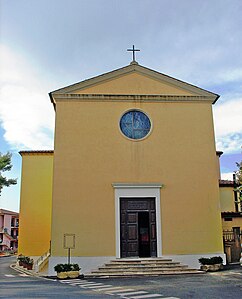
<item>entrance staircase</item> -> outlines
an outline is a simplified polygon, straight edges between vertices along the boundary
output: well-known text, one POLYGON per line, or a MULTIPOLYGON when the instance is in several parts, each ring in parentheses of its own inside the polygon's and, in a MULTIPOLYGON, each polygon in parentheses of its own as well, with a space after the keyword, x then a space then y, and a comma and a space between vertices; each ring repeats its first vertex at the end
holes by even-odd
POLYGON ((201 274, 205 272, 188 268, 188 266, 180 264, 179 262, 175 262, 170 259, 160 258, 124 258, 121 259, 118 259, 111 261, 103 266, 98 268, 98 269, 91 272, 92 273, 85 274, 85 277, 92 278, 100 278, 121 277, 144 276, 152 276, 178 274, 201 274))

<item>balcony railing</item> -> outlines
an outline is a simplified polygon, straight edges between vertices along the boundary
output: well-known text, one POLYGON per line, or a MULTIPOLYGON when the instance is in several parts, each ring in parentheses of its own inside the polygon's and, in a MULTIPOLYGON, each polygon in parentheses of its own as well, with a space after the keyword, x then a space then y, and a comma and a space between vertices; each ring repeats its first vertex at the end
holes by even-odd
POLYGON ((11 223, 11 228, 18 228, 19 227, 19 223, 11 223))
POLYGON ((223 233, 223 237, 224 241, 231 242, 232 242, 238 239, 242 238, 242 232, 240 231, 241 232, 237 234, 235 231, 231 230, 224 230, 223 233))
POLYGON ((234 241, 235 239, 235 235, 233 231, 223 231, 223 237, 225 241, 234 241))

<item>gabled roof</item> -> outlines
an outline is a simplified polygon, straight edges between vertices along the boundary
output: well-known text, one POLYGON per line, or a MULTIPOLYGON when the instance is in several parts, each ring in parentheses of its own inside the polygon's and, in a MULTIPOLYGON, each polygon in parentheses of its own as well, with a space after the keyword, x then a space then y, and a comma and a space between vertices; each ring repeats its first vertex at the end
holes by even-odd
POLYGON ((34 154, 41 155, 47 155, 51 154, 51 155, 55 152, 52 150, 25 150, 23 151, 19 151, 19 153, 21 156, 24 155, 33 155, 31 154, 36 155, 34 154))
POLYGON ((232 217, 238 217, 242 218, 242 212, 227 211, 226 212, 222 212, 221 214, 222 218, 230 217, 234 218, 232 217))
MULTIPOLYGON (((193 85, 171 77, 140 65, 136 62, 131 62, 131 64, 126 66, 98 76, 82 81, 54 91, 50 92, 49 95, 53 104, 55 104, 55 96, 64 95, 74 94, 78 91, 87 89, 92 87, 98 85, 135 73, 157 81, 170 85, 185 91, 196 96, 210 98, 214 104, 219 97, 220 96, 216 94, 193 85)), ((107 92, 106 94, 111 94, 107 92)))
POLYGON ((0 209, 0 214, 4 214, 7 215, 5 214, 10 215, 17 216, 20 214, 18 213, 13 211, 2 209, 0 209))
POLYGON ((219 182, 219 186, 222 187, 234 187, 234 182, 230 180, 221 180, 220 178, 219 182))

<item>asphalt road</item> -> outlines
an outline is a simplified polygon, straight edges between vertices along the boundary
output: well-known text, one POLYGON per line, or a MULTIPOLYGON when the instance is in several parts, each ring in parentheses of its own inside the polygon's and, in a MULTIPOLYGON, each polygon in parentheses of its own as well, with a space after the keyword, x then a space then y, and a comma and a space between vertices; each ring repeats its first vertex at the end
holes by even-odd
POLYGON ((8 299, 13 298, 39 298, 43 299, 52 298, 64 299, 69 298, 94 299, 102 299, 107 298, 107 294, 99 294, 95 292, 91 292, 87 290, 67 285, 62 284, 58 281, 56 281, 29 276, 25 274, 20 273, 10 268, 10 264, 12 264, 16 258, 12 257, 0 257, 0 298, 8 299))
POLYGON ((107 298, 114 299, 116 298, 141 299, 220 299, 225 298, 242 299, 242 267, 239 266, 233 269, 209 274, 197 275, 183 275, 135 278, 109 279, 97 279, 79 280, 63 281, 44 279, 28 276, 12 270, 9 266, 14 260, 14 257, 0 258, 0 298, 82 298, 84 299, 88 298, 97 299, 107 298))

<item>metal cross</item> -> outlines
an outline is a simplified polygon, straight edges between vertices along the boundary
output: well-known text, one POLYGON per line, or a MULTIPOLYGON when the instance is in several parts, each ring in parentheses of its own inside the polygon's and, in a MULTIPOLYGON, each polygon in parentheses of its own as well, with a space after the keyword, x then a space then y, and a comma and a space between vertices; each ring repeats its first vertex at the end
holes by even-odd
POLYGON ((134 44, 132 49, 127 49, 127 51, 132 51, 133 53, 133 61, 135 61, 135 51, 141 51, 139 49, 135 49, 135 48, 134 44))

